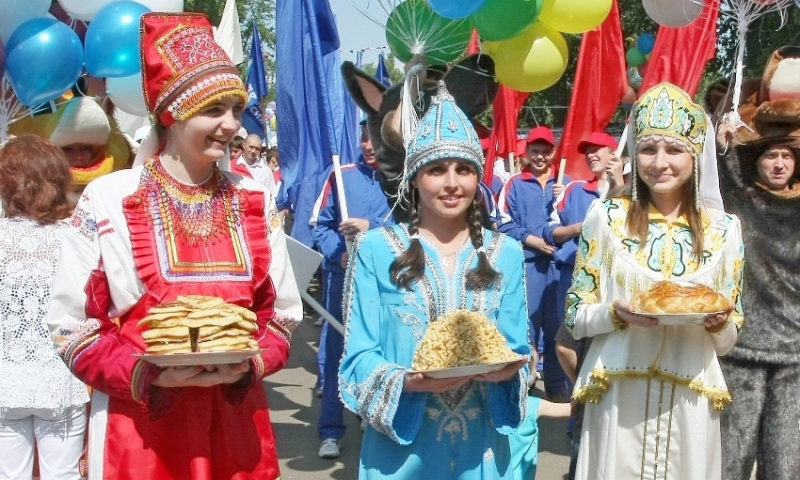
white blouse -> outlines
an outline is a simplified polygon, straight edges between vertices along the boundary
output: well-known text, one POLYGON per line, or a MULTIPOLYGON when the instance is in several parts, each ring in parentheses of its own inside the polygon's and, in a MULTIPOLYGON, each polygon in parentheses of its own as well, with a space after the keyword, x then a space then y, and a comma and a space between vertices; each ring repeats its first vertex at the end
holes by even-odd
POLYGON ((56 352, 46 320, 52 292, 56 267, 61 249, 62 239, 67 228, 66 224, 41 225, 32 220, 19 218, 0 219, 0 419, 8 408, 30 408, 62 410, 69 407, 84 404, 89 400, 86 386, 73 376, 56 352))

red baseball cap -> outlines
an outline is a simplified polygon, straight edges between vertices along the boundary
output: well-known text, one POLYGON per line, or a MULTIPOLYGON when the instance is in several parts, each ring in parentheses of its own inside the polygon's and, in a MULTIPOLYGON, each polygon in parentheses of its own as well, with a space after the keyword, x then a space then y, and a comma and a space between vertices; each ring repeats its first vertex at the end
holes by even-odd
POLYGON ((539 140, 545 141, 551 145, 555 147, 555 138, 552 130, 545 126, 538 126, 530 130, 526 142, 526 144, 535 142, 539 140))
POLYGON ((618 144, 614 138, 605 132, 593 132, 588 138, 579 142, 577 149, 579 153, 584 154, 586 149, 589 145, 594 145, 604 147, 608 147, 614 150, 617 148, 618 144))

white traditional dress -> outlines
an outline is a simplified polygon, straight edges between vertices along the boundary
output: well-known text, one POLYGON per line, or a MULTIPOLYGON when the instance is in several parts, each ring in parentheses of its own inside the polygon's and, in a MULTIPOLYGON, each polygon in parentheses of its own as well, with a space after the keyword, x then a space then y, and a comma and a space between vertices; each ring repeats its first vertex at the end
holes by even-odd
POLYGON ((90 478, 137 479, 277 479, 279 475, 274 439, 261 378, 282 368, 288 359, 290 334, 302 316, 302 307, 287 252, 281 223, 270 194, 252 180, 214 170, 208 180, 198 185, 186 185, 171 177, 157 157, 146 165, 100 177, 87 186, 69 223, 57 272, 49 323, 64 361, 78 377, 94 388, 90 429, 90 478), (145 350, 140 322, 151 307, 172 300, 184 293, 216 296, 256 312, 258 328, 254 335, 263 353, 250 359, 250 372, 240 383, 202 388, 158 388, 151 383, 161 370, 133 355, 145 350))
POLYGON ((630 200, 622 198, 593 203, 587 214, 579 244, 572 286, 568 293, 566 324, 576 338, 594 337, 575 386, 574 398, 587 402, 583 426, 576 478, 599 480, 649 479, 668 480, 713 480, 721 477, 719 412, 731 400, 717 358, 731 350, 743 321, 740 298, 741 290, 743 247, 738 217, 714 210, 703 211, 704 233, 704 251, 699 261, 692 253, 693 238, 684 216, 671 223, 652 208, 649 215, 649 234, 645 244, 627 234, 625 223, 630 200), (707 285, 733 302, 735 308, 727 325, 717 333, 710 333, 701 325, 679 325, 644 327, 629 325, 621 330, 614 327, 609 308, 616 299, 631 299, 634 294, 661 280, 686 281, 707 285))

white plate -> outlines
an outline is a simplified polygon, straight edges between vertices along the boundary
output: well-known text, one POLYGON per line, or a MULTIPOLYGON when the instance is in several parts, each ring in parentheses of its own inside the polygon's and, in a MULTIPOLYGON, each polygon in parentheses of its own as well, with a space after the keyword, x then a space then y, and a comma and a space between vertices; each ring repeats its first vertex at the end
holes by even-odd
POLYGON ((522 359, 522 357, 518 359, 502 362, 464 366, 423 371, 413 371, 410 373, 421 373, 428 378, 441 379, 484 374, 500 370, 506 366, 522 359))
POLYGON ((632 313, 635 315, 645 317, 654 318, 658 320, 659 325, 697 325, 702 324, 705 318, 711 315, 719 314, 724 312, 712 312, 710 313, 699 313, 677 314, 659 314, 637 313, 632 313))
POLYGON ((235 351, 209 352, 178 353, 170 354, 135 354, 133 355, 155 365, 160 367, 181 366, 215 365, 239 363, 261 353, 265 349, 256 349, 258 350, 235 351))

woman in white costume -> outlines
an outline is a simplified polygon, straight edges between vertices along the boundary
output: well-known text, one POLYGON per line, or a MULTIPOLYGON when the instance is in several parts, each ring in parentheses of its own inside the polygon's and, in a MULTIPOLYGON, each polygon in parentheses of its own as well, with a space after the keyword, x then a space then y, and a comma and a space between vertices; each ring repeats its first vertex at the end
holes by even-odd
POLYGON ((713 134, 704 111, 685 92, 670 84, 659 84, 647 91, 634 106, 631 122, 634 177, 631 196, 594 203, 588 212, 581 236, 572 285, 567 298, 566 326, 576 338, 594 337, 575 386, 574 398, 587 402, 576 478, 616 480, 629 479, 712 480, 721 478, 719 413, 731 400, 717 357, 730 351, 742 326, 741 291, 743 247, 739 218, 724 212, 718 186, 713 134), (684 281, 707 285, 730 300, 732 309, 706 317, 701 325, 661 325, 652 317, 633 315, 630 300, 636 292, 646 290, 661 280, 684 281))

